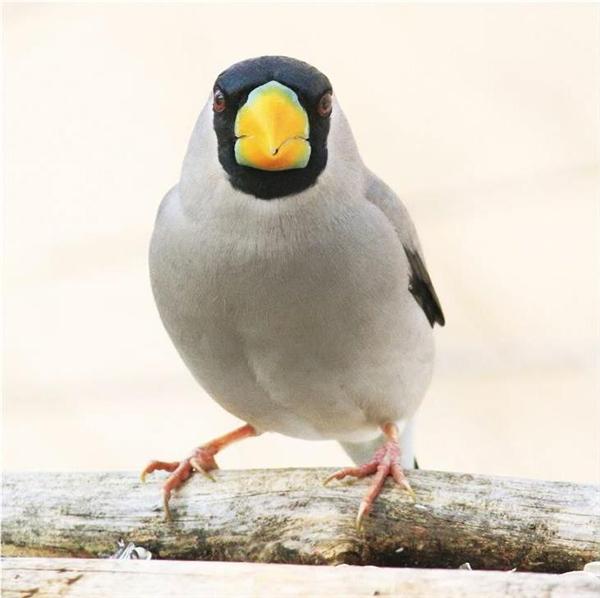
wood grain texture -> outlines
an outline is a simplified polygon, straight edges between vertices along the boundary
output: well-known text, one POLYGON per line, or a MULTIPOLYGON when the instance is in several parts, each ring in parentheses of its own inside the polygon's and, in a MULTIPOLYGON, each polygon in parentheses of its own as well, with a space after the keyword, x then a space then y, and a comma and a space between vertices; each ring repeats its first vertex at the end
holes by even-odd
POLYGON ((600 579, 590 574, 565 575, 424 569, 408 569, 346 566, 333 567, 213 562, 85 560, 81 559, 27 559, 5 559, 2 569, 3 597, 8 598, 47 598, 60 596, 72 598, 125 597, 129 598, 209 596, 257 596, 388 596, 392 595, 416 598, 512 597, 533 598, 544 596, 555 598, 597 597, 600 591, 600 579))
POLYGON ((113 553, 120 538, 150 549, 157 559, 233 561, 324 565, 351 564, 403 567, 455 568, 468 560, 473 568, 561 573, 580 569, 589 561, 600 560, 600 490, 595 486, 426 471, 408 471, 410 482, 416 493, 416 502, 388 482, 361 532, 354 529, 354 517, 368 480, 321 485, 330 469, 216 471, 216 484, 195 475, 172 501, 174 522, 164 522, 160 497, 161 473, 144 486, 134 473, 6 473, 3 482, 3 547, 4 555, 101 557, 113 553))

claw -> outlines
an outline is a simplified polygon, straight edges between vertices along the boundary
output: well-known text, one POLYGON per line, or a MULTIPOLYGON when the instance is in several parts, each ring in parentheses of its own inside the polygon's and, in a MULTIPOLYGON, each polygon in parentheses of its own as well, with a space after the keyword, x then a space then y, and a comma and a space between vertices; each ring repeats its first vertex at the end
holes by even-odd
POLYGON ((394 480, 398 486, 408 494, 409 494, 413 501, 416 501, 416 495, 414 491, 410 485, 404 473, 401 468, 396 462, 391 465, 391 474, 394 480))
POLYGON ((323 486, 327 486, 333 479, 336 479, 337 475, 338 472, 334 472, 334 473, 330 475, 322 482, 323 486))
POLYGON ((404 486, 403 489, 411 498, 413 502, 416 502, 416 494, 415 492, 410 485, 407 484, 407 486, 404 486))
POLYGON ((368 514, 370 510, 370 505, 366 500, 362 500, 360 504, 358 512, 355 523, 356 531, 361 532, 363 528, 364 519, 368 514))

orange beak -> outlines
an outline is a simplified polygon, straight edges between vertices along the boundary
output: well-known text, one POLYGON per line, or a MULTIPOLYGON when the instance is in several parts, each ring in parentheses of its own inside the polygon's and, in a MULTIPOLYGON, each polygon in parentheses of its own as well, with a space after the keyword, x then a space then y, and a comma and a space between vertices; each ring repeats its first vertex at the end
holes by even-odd
POLYGON ((307 114, 294 91, 276 81, 271 81, 254 89, 249 95, 246 102, 237 113, 234 132, 237 139, 235 146, 235 156, 238 164, 262 170, 276 171, 305 168, 310 158, 311 148, 309 141, 309 123, 307 114))

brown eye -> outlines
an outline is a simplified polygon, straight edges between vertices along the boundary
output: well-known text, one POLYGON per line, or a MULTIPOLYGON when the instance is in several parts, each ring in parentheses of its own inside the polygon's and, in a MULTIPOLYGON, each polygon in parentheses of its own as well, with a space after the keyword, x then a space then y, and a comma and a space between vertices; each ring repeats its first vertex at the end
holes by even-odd
POLYGON ((225 110, 226 104, 225 97, 223 93, 220 89, 215 89, 213 96, 213 112, 221 112, 225 110))
POLYGON ((320 99, 317 108, 318 114, 322 117, 326 117, 330 115, 332 110, 332 92, 326 92, 320 99))

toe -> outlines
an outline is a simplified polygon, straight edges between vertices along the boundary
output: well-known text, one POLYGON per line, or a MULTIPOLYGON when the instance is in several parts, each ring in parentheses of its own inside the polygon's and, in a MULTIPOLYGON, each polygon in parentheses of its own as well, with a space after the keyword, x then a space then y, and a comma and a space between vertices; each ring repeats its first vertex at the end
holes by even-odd
POLYGON ((165 517, 165 521, 172 521, 172 516, 169 504, 172 492, 180 487, 190 476, 192 472, 192 467, 188 459, 179 463, 177 467, 167 479, 163 486, 163 502, 165 517))
POLYGON ((358 468, 345 468, 335 472, 329 476, 324 480, 323 484, 326 485, 330 482, 335 479, 340 480, 348 476, 357 476, 358 468))
POLYGON ((358 478, 362 478, 377 472, 377 462, 370 462, 357 467, 350 467, 342 469, 333 473, 324 481, 324 485, 326 485, 331 481, 335 479, 340 480, 349 476, 358 478))
POLYGON ((163 504, 165 521, 170 522, 172 522, 172 515, 169 503, 171 493, 164 490, 163 491, 163 504))
POLYGON ((163 486, 163 491, 169 494, 174 490, 180 487, 190 476, 193 471, 188 459, 179 463, 177 467, 167 479, 163 486))
POLYGON ((149 463, 143 470, 141 473, 140 478, 142 482, 146 481, 147 476, 155 471, 163 471, 174 472, 177 468, 179 466, 179 462, 167 462, 154 460, 149 463))

